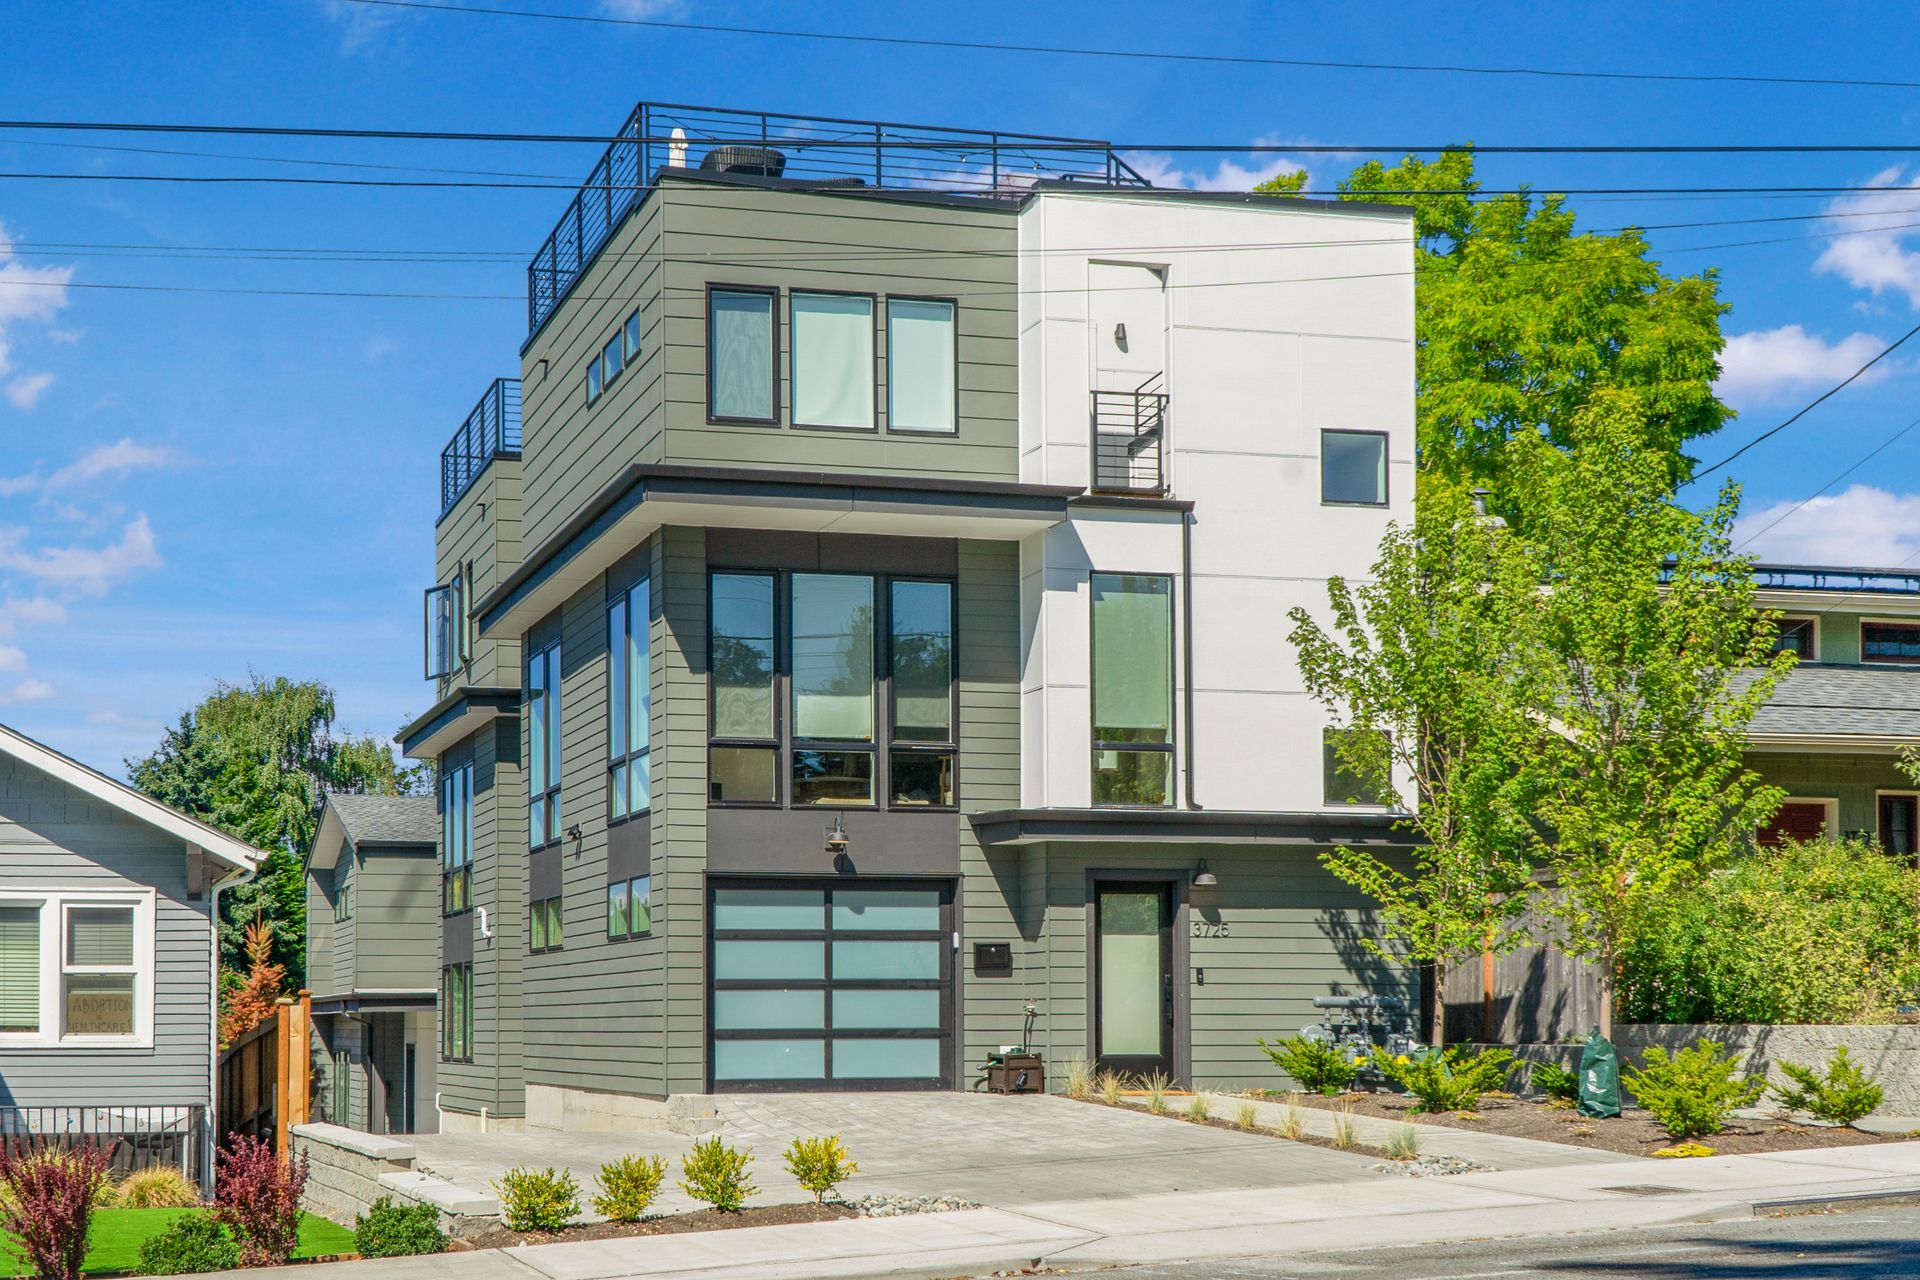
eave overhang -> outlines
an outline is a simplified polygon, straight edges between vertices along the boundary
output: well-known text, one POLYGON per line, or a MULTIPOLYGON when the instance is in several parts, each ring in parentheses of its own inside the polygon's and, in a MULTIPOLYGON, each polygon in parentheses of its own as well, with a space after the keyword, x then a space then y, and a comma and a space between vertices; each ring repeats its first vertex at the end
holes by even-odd
POLYGON ((474 606, 478 633, 517 635, 596 579, 651 532, 666 525, 998 540, 1016 540, 1066 520, 1068 500, 1084 492, 1075 487, 666 464, 631 464, 528 555, 518 569, 474 606))
POLYGON ((1314 847, 1337 845, 1383 848, 1409 848, 1419 841, 1405 826, 1407 814, 1387 811, 1355 813, 1065 808, 1032 808, 991 811, 969 816, 980 844, 997 848, 1047 843, 1174 843, 1314 847))
POLYGON ((1801 734, 1785 733, 1765 734, 1755 733, 1748 736, 1747 749, 1752 752, 1773 753, 1828 753, 1893 754, 1908 746, 1920 747, 1920 734, 1876 733, 1846 734, 1801 734))
POLYGON ((437 992, 431 988, 389 990, 358 990, 340 994, 312 997, 310 1010, 317 1015, 331 1015, 361 1013, 423 1011, 436 1008, 437 992))
POLYGON ((432 708, 400 731, 399 739, 404 755, 416 759, 430 759, 497 718, 517 714, 522 692, 516 688, 462 686, 456 688, 432 708))

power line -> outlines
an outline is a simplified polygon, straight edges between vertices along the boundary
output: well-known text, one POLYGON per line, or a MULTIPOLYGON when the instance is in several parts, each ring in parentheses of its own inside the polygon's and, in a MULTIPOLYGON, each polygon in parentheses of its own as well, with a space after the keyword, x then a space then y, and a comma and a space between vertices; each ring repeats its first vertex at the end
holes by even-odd
POLYGON ((1750 545, 1821 496, 1920 426, 1920 417, 1916 417, 1853 463, 1763 527, 1744 538, 1734 550, 1738 551, 1750 545))
POLYGON ((1920 89, 1920 82, 1845 78, 1575 70, 1555 68, 1480 66, 1460 64, 1378 63, 1027 44, 797 30, 501 8, 473 8, 428 0, 348 0, 356 4, 451 13, 788 39, 941 49, 1221 65, 1261 66, 1329 70, 1348 70, 1679 83, 1735 83, 1859 88, 1920 89))
POLYGON ((331 160, 143 147, 21 139, 12 139, 6 145, 133 154, 248 161, 253 162, 321 167, 438 173, 487 177, 543 178, 565 181, 567 175, 505 171, 331 160))

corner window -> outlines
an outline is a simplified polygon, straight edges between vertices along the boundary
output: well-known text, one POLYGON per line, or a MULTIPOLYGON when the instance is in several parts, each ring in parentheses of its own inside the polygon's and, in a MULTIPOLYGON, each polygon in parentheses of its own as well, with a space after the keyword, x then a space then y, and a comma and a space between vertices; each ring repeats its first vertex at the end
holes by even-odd
POLYGON ((0 1041, 10 1035, 37 1035, 41 1029, 42 946, 40 925, 42 909, 40 905, 0 904, 0 1041))
POLYGON ((473 997, 473 968, 470 962, 442 967, 440 1008, 442 1035, 441 1058, 445 1061, 467 1062, 472 1060, 473 997))
POLYGON ((1336 430, 1323 430, 1321 434, 1322 504, 1380 506, 1387 504, 1387 435, 1383 432, 1336 430))
POLYGON ((1790 652, 1796 654, 1802 661, 1813 661, 1816 654, 1816 621, 1811 618, 1783 618, 1778 622, 1776 634, 1772 647, 1773 653, 1790 652))
POLYGON ((772 423, 777 420, 775 386, 776 377, 775 291, 738 288, 713 288, 709 293, 708 416, 712 420, 772 423))
POLYGON ((529 847, 539 847, 558 839, 562 830, 561 671, 561 649, 558 640, 530 654, 527 665, 529 828, 529 847))
POLYGON ((1384 756, 1387 749, 1386 737, 1377 731, 1327 728, 1323 732, 1323 802, 1328 805, 1390 806, 1396 803, 1396 796, 1382 794, 1372 782, 1372 770, 1356 768, 1349 761, 1354 750, 1376 751, 1384 756), (1371 739, 1361 736, 1372 732, 1371 739))
POLYGON ((774 580, 771 574, 717 573, 711 577, 711 622, 710 641, 711 697, 710 800, 721 803, 773 804, 779 801, 775 765, 778 749, 774 711, 774 580))
POLYGON ((457 665, 457 600, 458 582, 429 588, 425 593, 424 634, 424 679, 439 679, 451 675, 457 665))
POLYGON ((600 355, 596 353, 587 359, 585 374, 585 388, 587 405, 593 405, 603 392, 603 368, 600 355))
POLYGON ((644 578, 612 601, 608 608, 610 818, 617 820, 649 811, 650 805, 650 583, 644 578))
POLYGON ((467 910, 471 905, 471 867, 473 832, 473 792, 474 766, 469 763, 449 770, 442 778, 440 792, 442 827, 442 851, 443 915, 450 915, 467 910))
POLYGON ((792 422, 796 425, 868 429, 874 426, 874 349, 873 300, 871 296, 791 292, 792 422))
POLYGON ((564 944, 563 899, 556 896, 534 901, 529 906, 529 951, 536 953, 560 949, 564 944))
POLYGON ((625 364, 631 366, 637 362, 641 353, 641 320, 640 313, 637 309, 628 317, 623 326, 622 332, 623 352, 625 364))
POLYGON ((938 300, 889 298, 887 302, 887 356, 888 426, 891 431, 957 432, 957 351, 955 302, 938 300))
POLYGON ((608 939, 621 939, 646 935, 651 932, 650 876, 641 876, 627 880, 611 882, 608 887, 608 939))
POLYGON ((1863 661, 1905 664, 1920 664, 1920 623, 1861 622, 1861 649, 1863 661))
POLYGON ((1164 576, 1095 573, 1091 576, 1092 636, 1093 802, 1102 805, 1166 806, 1170 802, 1173 769, 1172 580, 1164 576))

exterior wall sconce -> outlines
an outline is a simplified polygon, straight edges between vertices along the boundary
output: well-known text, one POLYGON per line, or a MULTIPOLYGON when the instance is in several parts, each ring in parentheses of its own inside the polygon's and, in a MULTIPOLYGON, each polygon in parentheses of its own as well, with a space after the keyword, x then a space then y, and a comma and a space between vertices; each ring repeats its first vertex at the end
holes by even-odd
POLYGON ((833 825, 826 829, 825 848, 827 852, 844 856, 850 848, 850 838, 845 829, 843 816, 836 813, 833 825))
POLYGON ((1216 887, 1218 883, 1217 877, 1209 870, 1207 862, 1202 860, 1199 865, 1191 880, 1191 884, 1196 887, 1216 887))

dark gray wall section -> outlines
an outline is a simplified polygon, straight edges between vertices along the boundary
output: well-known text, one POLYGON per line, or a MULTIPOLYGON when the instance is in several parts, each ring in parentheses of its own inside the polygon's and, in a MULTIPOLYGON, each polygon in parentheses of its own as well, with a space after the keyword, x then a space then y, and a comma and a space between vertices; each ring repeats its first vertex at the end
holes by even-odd
POLYGON ((716 873, 907 875, 957 875, 959 871, 959 828, 963 820, 955 813, 906 813, 851 809, 717 809, 708 812, 708 871, 716 873), (825 833, 836 817, 843 819, 850 846, 843 860, 825 851, 825 833))

